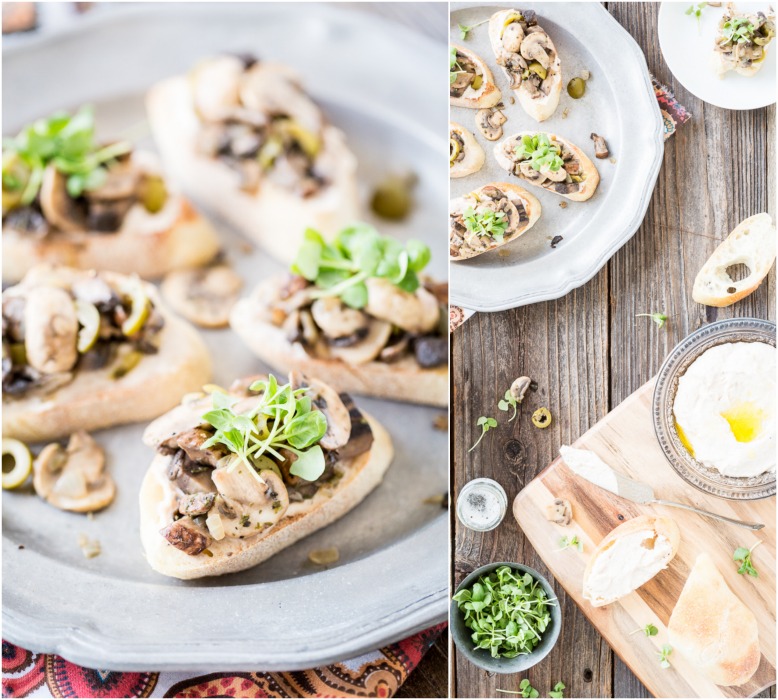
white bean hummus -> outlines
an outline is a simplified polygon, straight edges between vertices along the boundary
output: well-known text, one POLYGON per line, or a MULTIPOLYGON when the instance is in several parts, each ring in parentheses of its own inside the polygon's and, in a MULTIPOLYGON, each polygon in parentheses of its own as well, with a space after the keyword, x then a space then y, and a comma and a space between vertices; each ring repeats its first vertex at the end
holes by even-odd
POLYGON ((758 342, 736 342, 722 344, 706 351, 695 360, 680 379, 673 405, 673 410, 679 438, 696 459, 706 466, 718 470, 723 476, 740 477, 751 477, 775 471, 776 399, 776 349, 769 344, 758 342))

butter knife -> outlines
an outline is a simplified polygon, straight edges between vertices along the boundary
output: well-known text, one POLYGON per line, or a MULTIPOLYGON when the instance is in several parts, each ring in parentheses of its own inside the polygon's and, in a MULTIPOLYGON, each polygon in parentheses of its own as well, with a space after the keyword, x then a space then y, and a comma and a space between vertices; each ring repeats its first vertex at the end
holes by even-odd
POLYGON ((678 508, 693 512, 703 516, 752 530, 760 530, 764 528, 765 524, 745 522, 707 511, 688 505, 656 498, 653 488, 648 484, 631 479, 617 472, 610 467, 594 452, 565 446, 561 446, 560 454, 566 465, 577 475, 597 486, 633 502, 644 505, 654 504, 678 508))

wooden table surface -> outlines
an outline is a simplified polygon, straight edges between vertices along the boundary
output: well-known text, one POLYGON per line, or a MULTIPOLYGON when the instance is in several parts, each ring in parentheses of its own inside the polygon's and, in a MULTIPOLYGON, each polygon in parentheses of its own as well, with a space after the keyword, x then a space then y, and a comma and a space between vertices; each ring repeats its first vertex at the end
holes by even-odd
MULTIPOLYGON (((642 47, 652 74, 671 89, 693 117, 666 142, 663 166, 646 217, 637 233, 588 284, 558 300, 498 313, 475 315, 453 334, 452 448, 454 457, 453 496, 470 478, 493 477, 505 487, 510 500, 557 455, 559 445, 573 441, 651 377, 675 344, 700 326, 718 319, 750 316, 775 319, 775 272, 751 296, 727 309, 707 308, 692 301, 692 285, 695 275, 717 245, 744 218, 764 210, 775 216, 775 107, 738 113, 705 105, 676 82, 662 59, 657 36, 658 4, 620 2, 605 5, 642 47), (495 404, 517 376, 528 375, 539 384, 537 391, 528 395, 519 417, 509 425, 495 404), (483 414, 503 419, 473 453, 466 452, 476 437, 476 420, 483 414), (553 414, 552 426, 542 431, 531 426, 530 415, 538 406, 547 406, 553 414), (671 319, 662 330, 638 313, 664 311, 671 319)), ((525 676, 544 698, 558 680, 566 683, 565 697, 648 697, 645 689, 556 583, 565 622, 555 651, 526 674, 490 676, 456 653, 453 664, 452 694, 458 697, 496 697, 496 688, 515 691, 525 676)), ((491 533, 476 533, 461 527, 453 516, 455 557, 452 574, 455 585, 480 564, 503 560, 523 562, 548 575, 547 570, 510 515, 491 533)), ((776 696, 774 687, 764 695, 776 696)))

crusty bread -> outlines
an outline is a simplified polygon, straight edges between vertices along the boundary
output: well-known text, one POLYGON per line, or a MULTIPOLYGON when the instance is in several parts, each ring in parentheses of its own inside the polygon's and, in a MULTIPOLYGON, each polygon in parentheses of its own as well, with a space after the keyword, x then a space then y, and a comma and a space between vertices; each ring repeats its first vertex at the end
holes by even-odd
MULTIPOLYGON (((563 144, 574 153, 580 164, 585 176, 578 191, 568 194, 557 193, 553 188, 554 183, 539 185, 535 184, 521 174, 515 176, 529 184, 574 201, 585 201, 592 197, 597 188, 600 178, 599 173, 595 165, 581 149, 568 140, 556 134, 545 132, 551 139, 563 144)), ((523 131, 507 138, 495 146, 494 151, 495 158, 500 166, 513 175, 514 161, 512 157, 515 145, 525 135, 534 135, 541 132, 535 131, 523 131)))
POLYGON ((256 356, 280 373, 286 374, 294 368, 309 376, 317 377, 345 392, 407 402, 444 407, 448 405, 448 370, 446 366, 430 369, 421 368, 413 357, 407 357, 391 363, 373 361, 360 365, 349 365, 339 359, 326 359, 311 357, 300 343, 290 343, 282 329, 261 318, 257 313, 264 290, 271 288, 275 281, 269 280, 257 287, 251 295, 233 306, 230 316, 230 326, 256 356))
POLYGON ((749 295, 757 289, 772 267, 776 257, 776 229, 771 217, 766 212, 751 216, 740 223, 716 249, 699 272, 695 280, 692 293, 694 301, 710 306, 723 307, 731 305, 749 295), (728 267, 743 263, 749 270, 748 276, 738 281, 733 281, 727 271, 728 267))
MULTIPOLYGON (((166 322, 159 336, 159 350, 156 354, 146 355, 136 367, 119 379, 111 378, 112 366, 100 369, 78 372, 70 383, 50 394, 35 393, 19 398, 3 396, 2 435, 28 442, 51 440, 69 435, 81 429, 88 431, 155 418, 176 405, 184 394, 198 390, 211 379, 211 359, 201 337, 193 327, 170 312, 159 299, 153 286, 147 284, 148 292, 166 322)), ((43 267, 32 269, 27 281, 42 273, 43 267)), ((72 273, 67 268, 58 268, 57 272, 72 273)))
POLYGON ((759 666, 761 655, 758 637, 758 628, 755 616, 728 587, 723 577, 707 553, 699 554, 672 613, 668 625, 669 641, 673 648, 720 686, 735 686, 745 684, 753 675, 759 666))
POLYGON ((468 86, 460 97, 450 97, 450 104, 454 106, 478 109, 492 107, 498 104, 502 98, 501 92, 494 82, 493 74, 485 62, 471 50, 452 44, 452 48, 468 57, 482 73, 482 84, 477 91, 468 86))
MULTIPOLYGON (((496 182, 481 186, 475 193, 486 187, 495 187, 505 193, 511 201, 520 201, 530 219, 525 226, 512 234, 504 236, 502 242, 491 239, 493 244, 489 249, 482 251, 469 251, 464 255, 456 256, 450 255, 449 260, 465 260, 496 249, 516 239, 533 227, 541 215, 541 204, 534 196, 518 185, 504 182, 496 182)), ((462 197, 450 201, 450 212, 456 211, 463 203, 462 197)))
POLYGON ((356 181, 356 159, 347 146, 344 134, 338 129, 329 125, 324 128, 322 151, 334 165, 335 171, 332 184, 317 194, 303 199, 284 188, 266 180, 261 183, 255 194, 240 189, 237 174, 223 163, 199 154, 195 144, 200 123, 194 111, 189 82, 186 76, 178 76, 163 81, 151 88, 146 100, 148 117, 155 141, 163 157, 166 169, 188 195, 217 213, 283 263, 291 261, 302 242, 305 228, 312 227, 329 239, 343 228, 357 219, 359 202, 356 181))
MULTIPOLYGON (((562 87, 561 60, 549 36, 549 42, 554 52, 554 59, 549 67, 550 79, 550 87, 549 94, 535 97, 527 90, 526 85, 523 80, 519 88, 513 90, 516 94, 520 104, 524 111, 539 122, 545 121, 553 115, 559 103, 562 87)), ((491 45, 496 57, 500 55, 502 34, 506 19, 509 14, 520 11, 512 9, 505 9, 497 12, 491 17, 488 28, 491 45)), ((509 71, 505 70, 506 76, 509 71)))
POLYGON ((290 545, 337 520, 361 502, 381 481, 393 458, 393 448, 391 439, 385 429, 371 417, 363 413, 368 421, 373 432, 374 440, 370 450, 352 460, 344 476, 334 488, 331 495, 318 494, 312 499, 296 505, 300 507, 294 515, 285 517, 266 534, 247 539, 226 538, 212 543, 209 547, 210 554, 188 555, 169 544, 159 531, 169 524, 167 511, 163 506, 167 465, 172 457, 157 454, 145 476, 140 490, 140 527, 141 539, 148 562, 157 572, 180 579, 189 579, 227 574, 253 567, 290 545))
POLYGON ((677 552, 680 541, 680 531, 675 521, 667 517, 657 517, 644 515, 632 519, 615 528, 599 543, 588 562, 583 579, 583 597, 595 607, 607 605, 632 592, 647 582, 667 566, 677 552), (623 590, 616 594, 605 593, 597 588, 594 574, 599 560, 616 545, 634 540, 634 545, 653 551, 656 544, 660 539, 668 542, 665 555, 650 563, 646 571, 639 571, 630 567, 623 559, 614 557, 607 564, 607 568, 613 568, 613 578, 619 581, 623 590), (648 533, 647 539, 638 541, 638 536, 643 532, 648 533))
POLYGON ((450 132, 456 132, 460 137, 464 144, 464 158, 451 164, 449 171, 450 178, 461 178, 476 172, 481 169, 485 161, 485 154, 482 148, 475 139, 473 134, 454 121, 449 123, 450 132))

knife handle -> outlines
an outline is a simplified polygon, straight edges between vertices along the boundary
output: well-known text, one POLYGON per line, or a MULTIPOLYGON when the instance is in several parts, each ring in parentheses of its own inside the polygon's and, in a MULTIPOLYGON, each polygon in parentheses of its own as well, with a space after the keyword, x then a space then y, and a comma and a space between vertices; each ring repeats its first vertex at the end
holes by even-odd
POLYGON ((755 523, 751 523, 738 520, 693 507, 688 505, 664 500, 654 499, 653 503, 667 506, 680 508, 689 511, 724 522, 754 530, 760 530, 764 528, 765 524, 755 523))

